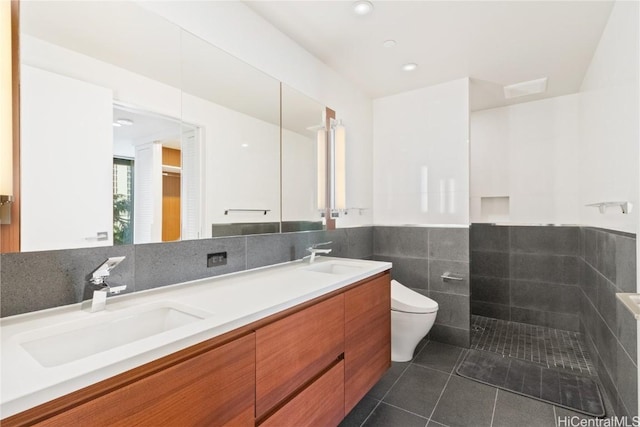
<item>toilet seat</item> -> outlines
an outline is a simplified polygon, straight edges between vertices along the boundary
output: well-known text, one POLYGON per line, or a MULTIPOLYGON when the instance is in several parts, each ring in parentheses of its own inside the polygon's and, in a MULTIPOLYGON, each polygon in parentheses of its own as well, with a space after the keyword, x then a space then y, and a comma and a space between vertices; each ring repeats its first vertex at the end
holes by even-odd
POLYGON ((395 280, 391 280, 391 310, 409 313, 434 313, 438 311, 438 303, 427 297, 404 286, 395 280))

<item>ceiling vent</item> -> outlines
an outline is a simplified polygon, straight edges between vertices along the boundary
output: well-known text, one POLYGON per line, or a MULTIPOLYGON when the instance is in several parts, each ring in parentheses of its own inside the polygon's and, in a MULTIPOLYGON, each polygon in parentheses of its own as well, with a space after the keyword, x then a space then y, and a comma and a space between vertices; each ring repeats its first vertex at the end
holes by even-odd
POLYGON ((514 98, 536 94, 542 93, 546 91, 547 85, 547 77, 542 78, 514 84, 503 87, 504 95, 506 99, 514 98))

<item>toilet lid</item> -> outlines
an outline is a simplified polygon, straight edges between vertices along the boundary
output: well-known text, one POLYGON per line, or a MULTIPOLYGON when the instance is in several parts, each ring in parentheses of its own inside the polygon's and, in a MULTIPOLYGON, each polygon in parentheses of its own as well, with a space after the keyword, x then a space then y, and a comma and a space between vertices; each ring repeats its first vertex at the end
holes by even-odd
POLYGON ((395 280, 391 280, 391 309, 394 310, 412 313, 432 313, 438 311, 438 306, 437 302, 404 286, 395 280))

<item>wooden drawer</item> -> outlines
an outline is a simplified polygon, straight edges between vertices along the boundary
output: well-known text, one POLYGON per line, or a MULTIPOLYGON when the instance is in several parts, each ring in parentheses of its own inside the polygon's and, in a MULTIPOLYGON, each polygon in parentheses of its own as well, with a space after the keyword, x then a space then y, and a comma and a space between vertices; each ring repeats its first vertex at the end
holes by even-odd
POLYGON ((321 302, 257 330, 256 335, 256 418, 260 418, 333 363, 344 351, 344 296, 341 294, 321 302))
POLYGON ((355 288, 345 292, 345 413, 349 412, 383 375, 391 365, 390 275, 388 273, 382 276, 355 288))
POLYGON ((344 361, 340 361, 268 418, 259 426, 264 427, 289 427, 315 426, 319 427, 336 426, 341 422, 344 417, 344 361))
POLYGON ((37 426, 134 426, 254 426, 255 351, 255 334, 250 334, 143 379, 81 405, 41 422, 37 426))

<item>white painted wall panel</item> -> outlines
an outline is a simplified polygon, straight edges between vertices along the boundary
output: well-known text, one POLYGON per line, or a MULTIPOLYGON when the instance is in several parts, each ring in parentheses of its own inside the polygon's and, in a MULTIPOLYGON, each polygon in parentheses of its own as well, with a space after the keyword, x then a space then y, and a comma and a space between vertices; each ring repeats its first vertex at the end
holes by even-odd
POLYGON ((30 251, 112 245, 113 240, 112 175, 112 93, 109 89, 28 66, 23 66, 21 70, 21 238, 21 251, 30 251), (108 232, 108 239, 101 241, 96 239, 97 232, 108 232))
POLYGON ((469 158, 468 149, 469 127, 468 96, 469 83, 467 78, 377 99, 374 103, 374 223, 391 225, 410 224, 469 224, 469 158))

